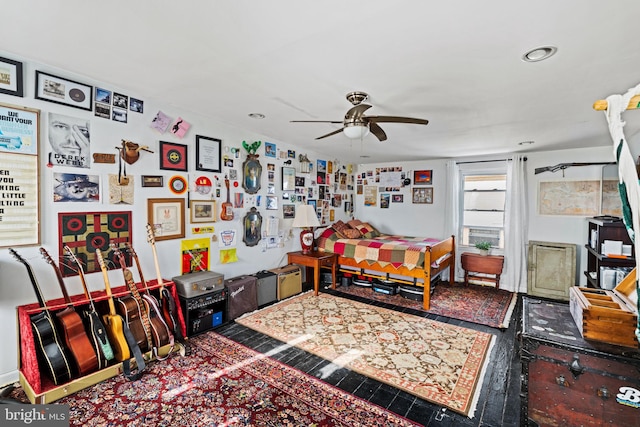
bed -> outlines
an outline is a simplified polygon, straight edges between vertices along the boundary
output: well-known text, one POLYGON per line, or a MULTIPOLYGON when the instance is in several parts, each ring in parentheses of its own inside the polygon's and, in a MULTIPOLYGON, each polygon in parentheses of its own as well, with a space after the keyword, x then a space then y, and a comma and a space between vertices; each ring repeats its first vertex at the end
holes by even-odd
POLYGON ((323 231, 316 241, 318 251, 338 254, 338 263, 342 271, 359 271, 363 276, 372 271, 378 277, 423 288, 423 308, 429 310, 432 279, 448 268, 450 277, 455 277, 455 239, 453 235, 443 240, 438 239, 384 234, 369 224, 355 219, 346 223, 339 221, 323 231))

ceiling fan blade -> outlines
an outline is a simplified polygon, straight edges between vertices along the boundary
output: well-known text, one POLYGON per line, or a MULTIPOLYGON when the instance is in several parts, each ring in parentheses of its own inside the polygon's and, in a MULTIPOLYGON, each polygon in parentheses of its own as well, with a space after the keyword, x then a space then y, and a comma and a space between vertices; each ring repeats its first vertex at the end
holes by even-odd
POLYGON ((371 105, 365 104, 359 104, 349 109, 345 115, 345 120, 348 120, 353 118, 357 118, 361 117, 364 113, 364 112, 370 108, 371 108, 371 105))
MULTIPOLYGON (((342 132, 343 130, 343 128, 341 128, 325 135, 315 138, 317 140, 325 138, 342 132)), ((343 122, 338 122, 341 123, 343 122)))
POLYGON ((341 124, 344 122, 342 121, 331 121, 313 120, 294 120, 289 122, 294 123, 326 123, 341 124))
POLYGON ((366 119, 373 123, 373 122, 382 123, 398 123, 419 124, 426 125, 430 122, 425 119, 421 119, 405 117, 391 116, 367 116, 366 119))
POLYGON ((380 126, 375 123, 371 122, 370 121, 369 126, 370 132, 376 136, 380 141, 384 141, 387 140, 387 136, 380 126))

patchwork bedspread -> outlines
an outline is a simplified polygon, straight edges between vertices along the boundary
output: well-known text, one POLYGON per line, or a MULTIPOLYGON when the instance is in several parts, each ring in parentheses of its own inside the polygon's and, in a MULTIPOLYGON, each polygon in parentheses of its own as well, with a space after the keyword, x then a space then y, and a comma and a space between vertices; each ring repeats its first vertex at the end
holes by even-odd
POLYGON ((384 267, 390 264, 396 268, 403 266, 410 270, 417 267, 423 268, 426 248, 439 242, 440 240, 431 238, 413 237, 384 234, 378 237, 367 239, 323 239, 318 250, 336 253, 345 257, 352 258, 357 262, 366 261, 372 264, 377 262, 384 267))

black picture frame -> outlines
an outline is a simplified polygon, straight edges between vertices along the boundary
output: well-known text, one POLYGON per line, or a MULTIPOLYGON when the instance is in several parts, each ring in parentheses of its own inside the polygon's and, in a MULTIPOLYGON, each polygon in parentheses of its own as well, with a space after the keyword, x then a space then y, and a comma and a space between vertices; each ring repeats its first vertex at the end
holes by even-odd
POLYGON ((256 194, 260 190, 261 186, 261 182, 262 166, 258 160, 257 156, 249 154, 243 164, 243 176, 242 185, 245 190, 246 194, 256 194))
POLYGON ((93 110, 93 86, 40 71, 36 69, 35 88, 35 98, 41 100, 89 111, 93 110))
POLYGON ((259 211, 253 206, 248 213, 244 216, 243 223, 243 241, 245 245, 250 247, 258 244, 261 239, 262 233, 261 229, 262 225, 262 217, 259 211))
POLYGON ((163 181, 164 176, 158 175, 160 176, 152 175, 142 175, 141 178, 141 186, 144 187, 162 187, 164 186, 163 181))
POLYGON ((0 63, 4 64, 9 70, 9 75, 7 78, 9 83, 0 82, 0 93, 21 97, 24 95, 23 80, 23 66, 22 62, 17 61, 2 57, 0 57, 0 63), (11 83, 15 81, 15 85, 11 83))
POLYGON ((217 172, 221 172, 221 145, 222 141, 219 139, 208 137, 200 135, 196 135, 196 170, 200 171, 217 172))
POLYGON ((188 171, 188 148, 186 145, 163 141, 159 141, 160 161, 160 169, 165 170, 181 171, 186 172, 188 171))

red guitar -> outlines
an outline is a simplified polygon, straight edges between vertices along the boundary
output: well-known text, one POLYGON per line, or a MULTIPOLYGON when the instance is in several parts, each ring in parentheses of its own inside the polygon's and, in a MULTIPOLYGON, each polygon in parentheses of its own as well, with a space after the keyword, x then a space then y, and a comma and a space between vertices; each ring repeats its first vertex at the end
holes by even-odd
POLYGON ((233 206, 231 202, 230 203, 230 199, 229 180, 225 174, 225 184, 227 191, 227 198, 226 202, 222 203, 221 220, 228 221, 233 220, 234 217, 233 212, 233 206))
POLYGON ((75 363, 75 367, 80 376, 84 376, 98 369, 99 365, 98 358, 85 330, 81 317, 75 310, 72 302, 68 294, 59 268, 45 249, 41 246, 40 251, 45 260, 53 267, 55 273, 62 291, 67 308, 56 313, 56 316, 61 326, 62 334, 67 348, 70 352, 75 363))

